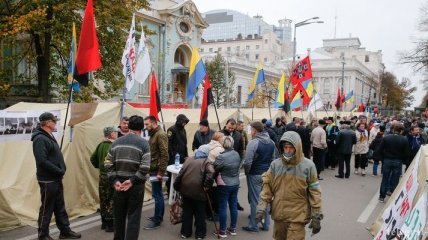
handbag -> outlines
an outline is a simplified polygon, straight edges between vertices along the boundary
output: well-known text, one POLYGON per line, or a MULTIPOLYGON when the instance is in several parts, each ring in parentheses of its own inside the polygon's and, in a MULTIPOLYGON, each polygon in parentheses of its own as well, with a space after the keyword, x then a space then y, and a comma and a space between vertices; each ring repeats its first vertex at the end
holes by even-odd
POLYGON ((373 159, 374 151, 371 149, 370 148, 366 156, 368 160, 369 159, 373 159))
POLYGON ((176 193, 176 200, 170 209, 170 221, 172 225, 174 225, 182 222, 183 211, 183 207, 182 198, 180 194, 176 193))

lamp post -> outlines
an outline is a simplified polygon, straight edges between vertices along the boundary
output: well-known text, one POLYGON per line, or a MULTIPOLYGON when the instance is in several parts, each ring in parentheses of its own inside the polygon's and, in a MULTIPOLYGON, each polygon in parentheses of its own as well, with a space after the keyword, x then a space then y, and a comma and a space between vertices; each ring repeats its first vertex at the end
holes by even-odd
POLYGON ((295 63, 296 53, 296 44, 297 46, 296 37, 296 28, 302 26, 314 23, 325 23, 322 21, 313 21, 311 20, 316 20, 320 18, 318 17, 314 17, 294 24, 294 37, 293 42, 294 40, 293 47, 293 58, 292 65, 293 67, 295 63))

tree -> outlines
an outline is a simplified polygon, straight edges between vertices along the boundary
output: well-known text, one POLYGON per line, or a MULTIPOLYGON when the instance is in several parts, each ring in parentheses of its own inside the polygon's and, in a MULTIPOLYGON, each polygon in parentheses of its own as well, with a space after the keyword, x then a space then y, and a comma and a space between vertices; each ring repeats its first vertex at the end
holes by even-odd
POLYGON ((385 72, 382 78, 381 91, 384 97, 384 101, 383 104, 384 106, 393 108, 395 110, 400 110, 411 105, 414 100, 413 94, 416 90, 416 87, 411 87, 411 82, 409 78, 404 78, 400 81, 397 80, 396 76, 389 72, 385 72))
MULTIPOLYGON (((4 48, 12 49, 11 54, 1 61, 8 63, 26 61, 36 69, 36 76, 16 76, 21 79, 27 77, 37 79, 38 85, 38 93, 44 102, 50 102, 53 94, 58 94, 61 98, 61 93, 66 91, 66 66, 70 49, 72 22, 76 23, 77 33, 78 35, 87 0, 4 0, 0 5, 0 41, 4 48), (56 87, 56 91, 51 90, 56 87)), ((94 9, 103 68, 94 73, 94 79, 100 80, 104 88, 98 88, 92 83, 77 96, 77 100, 84 98, 91 100, 94 95, 104 98, 108 98, 116 94, 117 90, 123 86, 123 80, 120 61, 127 35, 125 30, 129 28, 133 12, 143 8, 148 8, 149 4, 147 0, 136 0, 108 1, 94 0, 94 9)), ((17 66, 11 66, 0 71, 0 77, 4 77, 16 72, 17 66)))
POLYGON ((227 89, 229 92, 229 103, 234 103, 235 101, 234 93, 235 77, 234 73, 231 70, 229 65, 228 74, 229 78, 228 79, 229 83, 226 85, 226 60, 218 53, 213 60, 206 62, 206 69, 208 73, 211 82, 212 90, 216 106, 221 108, 221 106, 226 107, 226 95, 227 89))

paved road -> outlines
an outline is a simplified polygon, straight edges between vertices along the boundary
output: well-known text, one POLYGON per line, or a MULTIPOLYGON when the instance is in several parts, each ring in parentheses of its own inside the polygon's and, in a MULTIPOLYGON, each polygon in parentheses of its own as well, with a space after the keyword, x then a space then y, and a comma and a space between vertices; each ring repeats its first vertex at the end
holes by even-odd
MULTIPOLYGON (((325 218, 322 222, 322 229, 320 233, 312 237, 311 236, 308 228, 306 239, 321 240, 371 240, 372 238, 367 229, 385 204, 377 202, 378 192, 381 178, 371 176, 371 170, 368 171, 368 175, 364 177, 352 174, 350 179, 335 179, 336 171, 330 170, 326 170, 321 174, 325 180, 321 181, 323 204, 323 210, 325 218)), ((249 213, 249 206, 246 200, 247 190, 245 178, 242 178, 239 196, 239 200, 246 210, 239 212, 238 223, 238 235, 233 237, 229 236, 228 239, 233 239, 237 240, 242 239, 254 240, 265 239, 272 239, 272 231, 255 233, 248 233, 241 230, 241 226, 246 226, 249 213)), ((73 220, 72 225, 73 229, 82 233, 84 239, 93 240, 112 239, 113 234, 100 231, 100 222, 98 213, 89 216, 73 220)), ((180 225, 171 225, 168 220, 169 218, 168 209, 166 209, 165 220, 161 228, 154 230, 144 230, 141 228, 140 235, 140 239, 180 239, 180 225)), ((4 232, 0 232, 0 239, 12 239, 29 240, 38 238, 35 234, 38 231, 33 227, 28 226, 4 232)), ((142 226, 147 223, 146 217, 151 216, 153 212, 153 203, 144 203, 142 219, 142 226)), ((206 239, 216 239, 212 234, 214 227, 212 222, 207 222, 208 230, 208 235, 206 239)), ((53 237, 58 238, 59 233, 53 225, 51 233, 53 237)))

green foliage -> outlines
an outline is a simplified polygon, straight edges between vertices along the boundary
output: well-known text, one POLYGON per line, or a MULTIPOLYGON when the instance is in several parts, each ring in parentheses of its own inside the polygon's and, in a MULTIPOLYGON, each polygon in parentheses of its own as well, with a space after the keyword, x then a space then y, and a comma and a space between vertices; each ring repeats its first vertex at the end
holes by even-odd
MULTIPOLYGON (((79 37, 83 14, 87 0, 5 0, 0 5, 0 41, 13 47, 20 46, 21 50, 9 56, 12 60, 26 59, 33 63, 38 72, 31 77, 37 78, 40 85, 47 84, 47 88, 56 87, 55 91, 48 91, 49 94, 57 94, 60 99, 64 99, 68 96, 66 82, 66 70, 72 38, 72 23, 76 23, 77 41, 79 41, 79 37), (47 70, 43 69, 44 60, 47 65, 47 70)), ((94 0, 94 11, 97 27, 97 33, 103 67, 94 74, 94 79, 102 81, 103 89, 97 89, 91 81, 89 86, 79 94, 75 95, 76 101, 91 101, 95 95, 105 99, 115 95, 123 85, 122 66, 120 62, 131 21, 132 14, 139 9, 148 8, 149 4, 147 0, 112 0, 108 1, 94 0)), ((12 71, 17 68, 12 66, 8 69, 2 69, 0 76, 7 74, 3 71, 12 71)), ((40 94, 43 95, 43 86, 38 88, 42 90, 40 94)))
POLYGON ((229 67, 228 72, 229 79, 228 77, 229 84, 226 83, 226 60, 219 54, 217 54, 212 61, 206 61, 206 69, 209 75, 213 94, 216 106, 219 107, 223 106, 224 108, 226 105, 226 96, 227 88, 229 91, 229 103, 231 104, 235 102, 234 92, 235 78, 234 74, 229 67))
POLYGON ((410 87, 411 83, 410 79, 405 78, 400 81, 397 80, 396 76, 389 72, 386 72, 383 74, 381 86, 381 91, 383 95, 383 104, 387 107, 391 107, 395 110, 402 110, 403 108, 411 106, 414 99, 413 93, 416 91, 416 87, 410 87))

